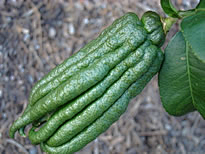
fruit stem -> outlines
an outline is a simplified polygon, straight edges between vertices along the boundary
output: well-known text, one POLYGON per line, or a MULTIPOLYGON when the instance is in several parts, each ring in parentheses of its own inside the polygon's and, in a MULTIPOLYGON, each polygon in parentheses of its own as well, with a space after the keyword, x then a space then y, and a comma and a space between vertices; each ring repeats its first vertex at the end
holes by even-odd
POLYGON ((177 23, 175 22, 179 19, 170 17, 164 18, 161 17, 161 20, 163 24, 163 29, 166 35, 168 33, 174 23, 177 23))

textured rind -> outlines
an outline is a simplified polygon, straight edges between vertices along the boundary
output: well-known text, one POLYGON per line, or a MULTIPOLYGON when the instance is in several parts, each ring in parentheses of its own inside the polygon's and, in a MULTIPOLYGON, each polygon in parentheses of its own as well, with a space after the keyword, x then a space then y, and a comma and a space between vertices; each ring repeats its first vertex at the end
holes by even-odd
POLYGON ((130 22, 122 26, 124 30, 121 34, 121 36, 124 36, 124 33, 130 37, 125 40, 123 38, 119 39, 119 37, 109 42, 108 48, 111 48, 117 44, 120 40, 124 40, 123 44, 112 52, 108 53, 101 58, 92 63, 89 67, 78 72, 73 76, 53 90, 47 95, 41 99, 32 106, 32 110, 27 111, 26 113, 21 116, 18 120, 14 122, 10 129, 10 136, 14 138, 14 133, 19 129, 34 121, 39 119, 48 113, 52 111, 61 106, 72 99, 73 99, 103 79, 110 70, 122 60, 131 52, 137 48, 141 44, 144 42, 147 36, 146 32, 143 27, 137 25, 138 21, 137 19, 136 23, 130 22))
POLYGON ((57 111, 38 131, 35 131, 35 127, 29 131, 29 138, 32 143, 35 144, 45 141, 56 131, 56 129, 66 121, 70 119, 74 116, 89 104, 94 101, 98 98, 103 95, 103 94, 107 89, 112 84, 117 80, 118 80, 123 73, 129 68, 132 67, 138 63, 141 59, 144 54, 144 50, 150 45, 150 41, 147 41, 141 45, 137 50, 129 54, 129 55, 126 59, 119 63, 116 67, 112 69, 106 77, 99 83, 91 89, 62 108, 57 111))
MULTIPOLYGON (((137 26, 142 26, 142 24, 137 15, 131 12, 128 12, 123 16, 113 22, 113 24, 101 32, 101 34, 95 39, 90 42, 73 55, 65 60, 65 61, 53 69, 51 71, 35 84, 31 91, 29 99, 29 103, 27 107, 22 116, 24 116, 37 101, 39 99, 44 96, 53 88, 55 88, 71 76, 78 71, 79 71, 85 67, 86 63, 86 62, 80 67, 76 66, 77 63, 78 65, 78 61, 82 63, 82 59, 84 59, 97 49, 103 45, 107 39, 112 36, 116 34, 115 33, 129 22, 134 24, 137 26), (61 80, 58 80, 60 76, 61 80), (53 84, 53 83, 55 79, 55 84, 53 84), (61 77, 62 73, 64 75, 61 77), (37 91, 41 91, 40 93, 37 91), (71 70, 69 69, 72 68, 71 70)), ((23 127, 19 129, 19 131, 20 135, 25 136, 24 131, 24 127, 23 127)), ((37 122, 34 123, 38 123, 38 120, 37 122)))
POLYGON ((133 13, 129 12, 123 16, 113 22, 113 24, 101 32, 101 33, 98 37, 87 44, 76 53, 71 56, 68 58, 62 63, 53 69, 46 75, 34 85, 30 94, 29 103, 30 101, 29 106, 31 106, 35 103, 37 99, 33 99, 33 95, 46 84, 50 82, 54 79, 60 77, 67 69, 73 65, 77 64, 80 61, 85 57, 98 48, 103 44, 104 44, 107 39, 112 36, 115 35, 116 32, 129 22, 131 22, 138 25, 142 25, 142 24, 137 15, 133 13))
POLYGON ((120 98, 105 112, 104 111, 103 115, 85 129, 75 137, 65 144, 62 145, 57 147, 53 147, 49 146, 45 143, 41 143, 41 147, 44 151, 49 153, 50 154, 54 154, 58 153, 65 154, 70 154, 75 152, 79 150, 92 141, 102 133, 106 131, 113 123, 119 119, 121 115, 125 112, 129 102, 131 98, 135 97, 138 94, 143 90, 146 85, 158 71, 162 62, 163 58, 163 53, 159 49, 158 54, 158 55, 154 62, 147 72, 138 80, 130 86, 120 98))
POLYGON ((47 144, 50 146, 58 146, 68 141, 78 133, 81 131, 90 124, 96 119, 115 102, 126 90, 129 86, 144 74, 149 68, 153 62, 157 54, 157 52, 156 54, 157 49, 155 46, 151 45, 145 49, 145 53, 144 56, 138 64, 133 67, 129 68, 120 78, 120 79, 111 86, 109 88, 101 98, 94 102, 75 117, 70 120, 60 127, 55 133, 55 134, 48 139, 47 144))
POLYGON ((160 16, 157 13, 150 11, 144 13, 141 20, 144 26, 144 27, 148 33, 149 34, 148 37, 149 40, 152 41, 153 44, 159 47, 161 47, 163 44, 165 40, 165 36, 162 23, 161 22, 160 16))
MULTIPOLYGON (((57 87, 57 84, 56 86, 52 84, 51 85, 50 87, 48 84, 52 82, 50 81, 57 80, 58 84, 58 85, 65 81, 65 77, 67 79, 73 75, 73 72, 67 71, 66 75, 65 72, 68 69, 79 62, 81 62, 82 59, 87 56, 94 51, 104 43, 108 38, 112 36, 124 25, 129 22, 133 22, 135 24, 142 26, 142 24, 137 15, 131 12, 128 12, 123 16, 113 22, 113 24, 101 32, 101 33, 98 37, 87 44, 76 53, 71 56, 68 58, 62 63, 53 69, 46 75, 40 80, 35 84, 31 91, 29 98, 29 103, 26 109, 23 114, 23 115, 30 110, 31 107, 35 104, 37 100, 46 95, 51 89, 53 87, 57 87), (58 80, 59 76, 62 79, 61 74, 65 74, 63 80, 58 80), (43 87, 47 85, 47 89, 43 87), (41 90, 40 94, 39 95, 38 91, 41 90), (45 89, 42 93, 42 88, 45 89)), ((20 129, 20 134, 24 135, 24 128, 20 129)), ((77 70, 73 69, 75 74, 77 70)), ((78 68, 78 72, 81 69, 83 68, 78 68)))
POLYGON ((100 59, 106 55, 106 54, 115 50, 119 47, 128 39, 133 32, 132 30, 134 26, 136 27, 138 26, 131 22, 129 22, 119 28, 119 30, 115 32, 115 35, 110 36, 104 43, 97 48, 91 52, 86 57, 82 58, 79 62, 74 64, 69 67, 63 72, 61 73, 55 78, 49 82, 45 84, 42 85, 33 95, 32 100, 31 98, 31 103, 37 102, 38 100, 42 98, 52 90, 56 89, 59 86, 65 82, 71 77, 80 71, 87 68, 99 59, 100 59))
POLYGON ((24 113, 10 128, 10 137, 14 137, 14 133, 18 130, 23 134, 23 130, 25 126, 31 123, 37 123, 44 119, 47 114, 51 115, 43 126, 39 125, 39 131, 35 132, 35 126, 30 130, 29 137, 32 143, 36 144, 40 143, 43 150, 49 153, 72 153, 79 150, 107 129, 114 122, 115 122, 126 109, 130 99, 138 94, 159 69, 163 56, 162 52, 158 49, 164 41, 164 34, 159 16, 155 13, 151 12, 147 12, 142 17, 141 22, 134 13, 128 13, 114 22, 111 26, 104 30, 98 38, 89 43, 76 54, 57 67, 50 73, 40 81, 36 85, 33 89, 30 96, 30 102, 24 113), (139 50, 143 58, 139 58, 134 62, 134 57, 133 53, 139 50), (123 63, 129 56, 133 64, 123 63), (148 42, 146 48, 142 46, 148 42), (120 71, 114 69, 119 66, 120 71))

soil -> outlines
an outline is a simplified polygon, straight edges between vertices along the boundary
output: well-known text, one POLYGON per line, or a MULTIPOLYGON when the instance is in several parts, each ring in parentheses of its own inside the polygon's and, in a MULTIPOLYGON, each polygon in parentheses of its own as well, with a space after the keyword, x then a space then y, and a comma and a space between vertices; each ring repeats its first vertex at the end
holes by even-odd
MULTIPOLYGON (((71 0, 67 1, 63 0, 40 0, 30 0, 26 1, 20 0, 1 0, 0 3, 0 154, 17 154, 21 153, 30 154, 42 154, 40 147, 31 144, 28 138, 23 138, 16 134, 15 139, 10 139, 8 135, 10 124, 22 114, 28 102, 29 93, 33 85, 53 68, 67 58, 77 51, 89 41, 98 36, 99 32, 112 23, 117 18, 121 16, 126 12, 134 12, 141 17, 144 12, 150 10, 155 11, 164 16, 159 4, 159 0, 154 0, 150 1, 146 0, 121 0, 117 1, 111 0, 71 0)), ((194 112, 181 117, 174 117, 167 114, 163 108, 160 100, 157 79, 156 75, 145 88, 142 93, 131 101, 125 114, 104 133, 76 154, 160 154, 173 153, 182 154, 193 153, 199 154, 205 152, 205 125, 204 121, 198 113, 194 112)), ((178 8, 185 9, 193 8, 197 3, 196 1, 177 0, 173 1, 178 8)), ((179 28, 177 23, 168 34, 166 42, 174 35, 179 28)))

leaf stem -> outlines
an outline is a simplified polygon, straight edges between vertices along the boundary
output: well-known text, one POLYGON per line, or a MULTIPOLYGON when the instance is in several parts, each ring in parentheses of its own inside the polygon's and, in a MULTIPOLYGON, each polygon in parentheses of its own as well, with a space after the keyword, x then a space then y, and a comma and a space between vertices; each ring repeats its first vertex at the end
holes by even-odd
POLYGON ((163 29, 166 35, 168 33, 174 23, 177 23, 175 22, 179 19, 170 17, 165 18, 161 17, 161 21, 163 24, 163 29))
POLYGON ((195 14, 196 9, 192 9, 184 11, 180 10, 178 12, 179 17, 180 15, 180 18, 185 18, 183 17, 189 16, 195 14))

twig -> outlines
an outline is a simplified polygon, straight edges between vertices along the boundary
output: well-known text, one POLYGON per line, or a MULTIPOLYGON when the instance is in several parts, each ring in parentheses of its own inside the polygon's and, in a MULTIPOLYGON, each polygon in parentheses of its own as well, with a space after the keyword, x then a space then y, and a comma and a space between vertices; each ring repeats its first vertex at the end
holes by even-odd
POLYGON ((199 122, 201 117, 200 114, 197 114, 195 120, 195 121, 191 129, 191 133, 193 136, 196 126, 197 128, 197 126, 199 122))
POLYGON ((26 154, 30 154, 29 153, 23 146, 12 139, 6 139, 6 142, 14 145, 20 149, 20 150, 26 154))
MULTIPOLYGON (((32 2, 30 2, 32 8, 34 13, 35 17, 37 17, 37 21, 36 19, 38 31, 37 30, 34 32, 34 36, 35 40, 38 40, 39 46, 39 50, 41 53, 43 48, 41 47, 43 46, 42 41, 42 34, 41 19, 41 15, 39 11, 38 12, 38 7, 41 7, 39 6, 34 6, 36 5, 32 2), (37 35, 39 35, 39 39, 38 37, 37 35), (36 31, 37 33, 37 34, 35 33, 36 31)), ((35 51, 36 49, 34 48, 34 52, 33 52, 35 57, 39 63, 42 68, 43 66, 43 64, 40 58, 37 53, 37 51, 35 51)))
POLYGON ((4 150, 2 149, 4 149, 3 145, 0 144, 0 149, 4 150))
POLYGON ((98 141, 98 139, 95 139, 94 144, 94 154, 99 154, 98 141))
POLYGON ((152 136, 165 135, 167 134, 167 131, 161 130, 159 131, 151 131, 143 132, 137 133, 141 136, 152 136))

